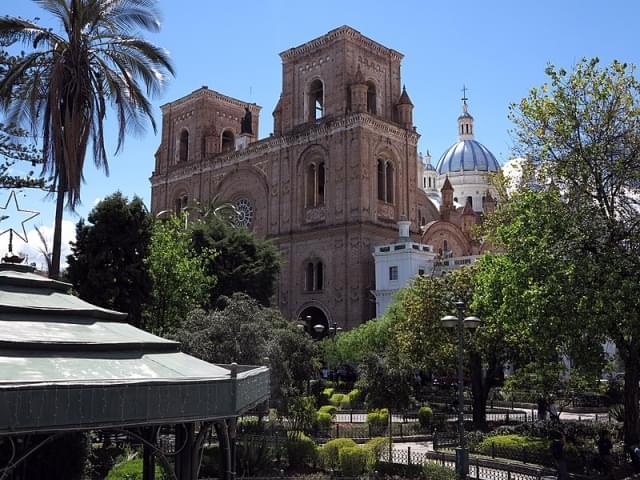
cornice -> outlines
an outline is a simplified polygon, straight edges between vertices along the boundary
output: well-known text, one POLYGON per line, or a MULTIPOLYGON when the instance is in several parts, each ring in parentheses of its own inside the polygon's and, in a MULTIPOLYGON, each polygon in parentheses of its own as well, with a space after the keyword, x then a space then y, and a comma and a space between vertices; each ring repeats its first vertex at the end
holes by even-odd
POLYGON ((240 108, 248 108, 253 114, 257 114, 261 111, 262 107, 254 103, 250 103, 224 95, 214 90, 211 90, 206 87, 203 87, 179 99, 169 103, 165 104, 160 107, 164 115, 168 109, 187 105, 193 102, 204 99, 210 99, 240 108))
POLYGON ((354 113, 332 120, 328 119, 299 133, 275 137, 266 138, 250 144, 245 149, 214 155, 201 162, 193 162, 182 167, 177 167, 166 174, 151 176, 151 183, 152 187, 160 186, 168 182, 174 182, 191 178, 194 175, 218 170, 252 160, 263 155, 294 146, 310 144, 328 136, 342 131, 360 127, 376 133, 382 132, 403 141, 407 141, 412 145, 416 145, 420 136, 416 131, 407 130, 367 113, 354 113))
POLYGON ((346 25, 344 25, 331 31, 324 35, 296 47, 291 48, 280 53, 281 60, 286 61, 308 53, 313 50, 327 46, 339 40, 349 39, 395 61, 400 61, 405 55, 395 50, 386 47, 363 35, 358 31, 346 25))

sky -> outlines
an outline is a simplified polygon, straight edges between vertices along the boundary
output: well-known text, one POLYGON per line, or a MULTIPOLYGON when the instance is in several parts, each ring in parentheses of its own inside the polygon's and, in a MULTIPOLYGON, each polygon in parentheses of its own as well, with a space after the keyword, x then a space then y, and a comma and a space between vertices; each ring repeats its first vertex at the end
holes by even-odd
MULTIPOLYGON (((224 94, 262 106, 259 137, 267 137, 273 128, 271 113, 280 95, 282 79, 280 52, 318 37, 342 25, 349 25, 375 41, 404 54, 401 75, 414 105, 414 122, 420 135, 419 151, 431 153, 434 165, 442 153, 456 140, 457 118, 461 110, 462 86, 466 86, 470 114, 474 115, 476 139, 489 148, 501 163, 513 157, 508 106, 526 96, 529 90, 545 82, 544 68, 550 63, 569 69, 583 57, 598 57, 606 64, 614 59, 639 65, 640 56, 637 26, 640 17, 640 2, 632 0, 483 0, 432 1, 330 0, 311 2, 280 0, 246 0, 242 2, 224 2, 217 0, 159 0, 163 28, 156 34, 145 34, 145 38, 168 50, 176 70, 176 77, 169 79, 161 97, 153 100, 155 122, 161 127, 160 105, 173 101, 205 85, 224 94)), ((73 236, 73 224, 86 216, 100 199, 118 190, 129 197, 137 195, 150 205, 150 177, 154 167, 154 154, 159 145, 161 132, 154 133, 150 127, 143 136, 128 136, 121 152, 114 156, 116 135, 112 118, 107 118, 107 137, 110 171, 108 178, 87 159, 81 204, 75 212, 65 212, 65 239, 73 236)), ((42 212, 27 227, 39 225, 48 237, 56 205, 39 192, 25 190, 18 195, 19 206, 42 212)), ((30 0, 2 0, 0 14, 25 17, 57 29, 51 18, 30 0)), ((14 250, 25 250, 35 262, 40 246, 32 241, 26 247, 17 239, 14 250)), ((7 202, 8 192, 0 191, 0 207, 7 202)), ((7 240, 6 234, 0 237, 0 251, 7 240)))

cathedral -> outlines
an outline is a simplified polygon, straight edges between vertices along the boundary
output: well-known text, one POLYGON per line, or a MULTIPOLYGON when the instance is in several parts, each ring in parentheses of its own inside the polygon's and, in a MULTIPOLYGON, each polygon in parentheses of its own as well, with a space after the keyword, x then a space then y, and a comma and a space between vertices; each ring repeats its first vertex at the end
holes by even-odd
MULTIPOLYGON (((457 129, 458 141, 445 151, 435 166, 416 149, 419 135, 413 123, 413 105, 399 75, 403 54, 380 44, 345 25, 315 39, 281 53, 283 82, 281 96, 273 112, 273 132, 268 138, 257 138, 261 107, 203 87, 182 98, 162 106, 162 135, 151 180, 153 213, 169 209, 179 211, 195 201, 205 202, 215 197, 231 202, 238 208, 237 223, 253 231, 258 237, 272 240, 280 250, 283 263, 274 303, 286 317, 317 325, 352 328, 376 315, 374 252, 378 246, 393 244, 398 240, 398 223, 406 224, 407 245, 428 245, 440 263, 465 263, 482 252, 482 245, 473 239, 471 231, 485 213, 495 208, 495 194, 486 175, 501 168, 492 153, 474 138, 474 122, 464 97, 457 129)), ((393 277, 393 265, 387 272, 393 277)))

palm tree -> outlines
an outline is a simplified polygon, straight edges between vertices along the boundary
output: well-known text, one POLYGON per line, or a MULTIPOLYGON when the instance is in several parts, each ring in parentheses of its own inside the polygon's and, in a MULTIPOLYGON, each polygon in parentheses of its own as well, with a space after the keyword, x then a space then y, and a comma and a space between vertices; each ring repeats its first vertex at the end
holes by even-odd
POLYGON ((122 148, 126 132, 143 132, 147 118, 156 132, 156 127, 149 98, 158 94, 168 73, 174 74, 167 52, 138 37, 139 30, 158 31, 160 24, 155 0, 33 0, 58 20, 62 28, 61 33, 20 18, 0 17, 0 43, 8 44, 19 43, 27 44, 34 49, 12 65, 0 81, 0 106, 11 122, 28 125, 34 135, 41 134, 43 142, 44 170, 54 181, 57 194, 52 266, 50 276, 59 276, 62 215, 66 200, 67 207, 73 210, 79 203, 85 156, 90 144, 95 165, 108 173, 108 163, 105 149, 103 124, 109 103, 115 111, 118 124, 117 154, 122 148))

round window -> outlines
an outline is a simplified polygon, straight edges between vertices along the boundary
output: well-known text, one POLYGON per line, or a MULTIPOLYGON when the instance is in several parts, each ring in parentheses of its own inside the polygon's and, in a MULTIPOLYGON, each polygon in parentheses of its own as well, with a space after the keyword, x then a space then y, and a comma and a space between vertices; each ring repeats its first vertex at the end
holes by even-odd
POLYGON ((235 224, 239 226, 243 226, 249 229, 252 225, 254 211, 251 203, 247 198, 242 198, 235 203, 236 211, 235 224))

